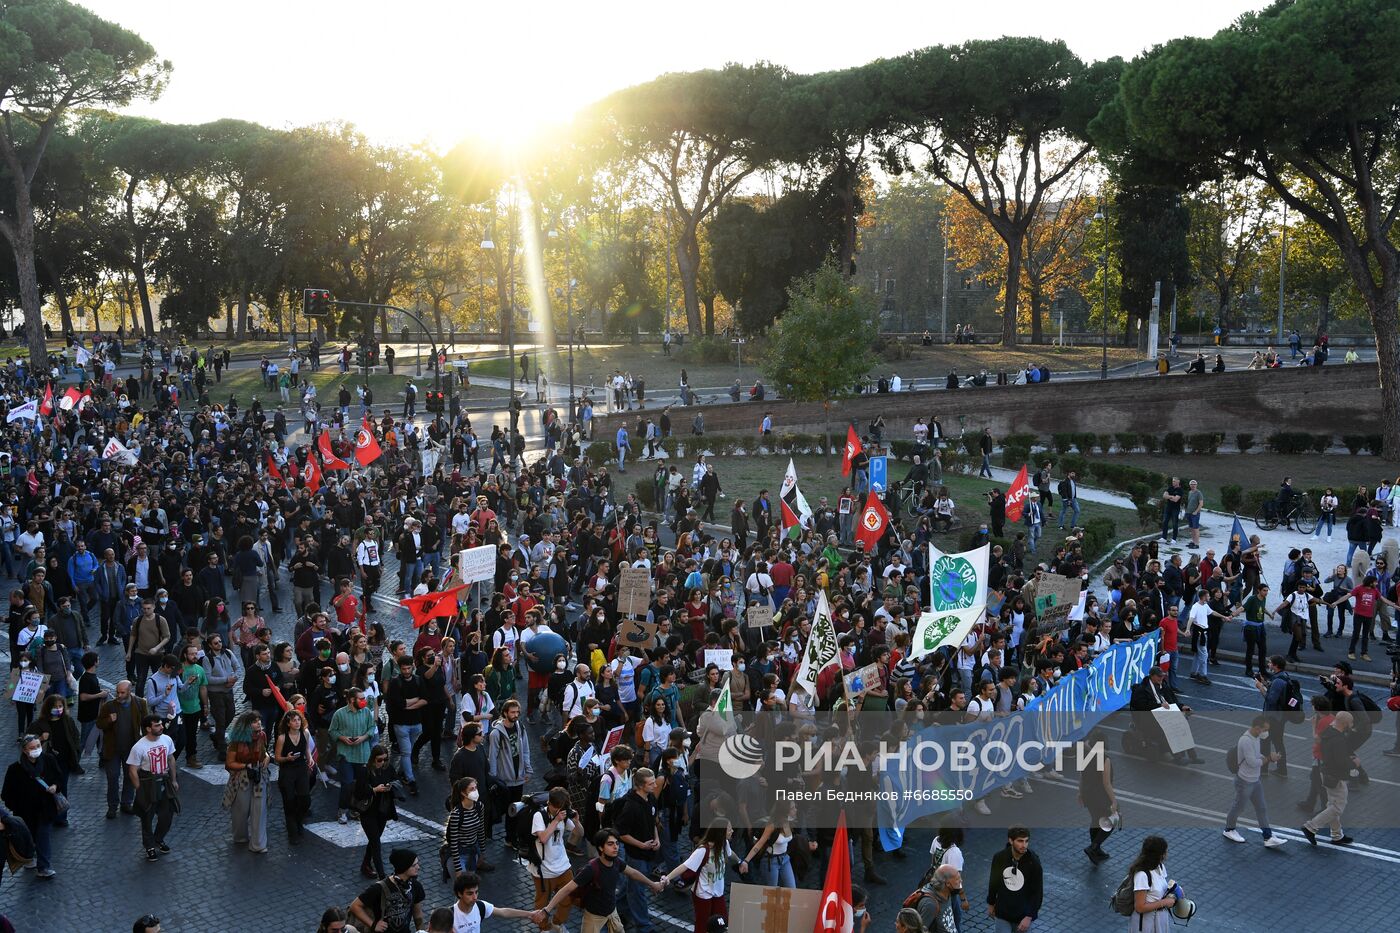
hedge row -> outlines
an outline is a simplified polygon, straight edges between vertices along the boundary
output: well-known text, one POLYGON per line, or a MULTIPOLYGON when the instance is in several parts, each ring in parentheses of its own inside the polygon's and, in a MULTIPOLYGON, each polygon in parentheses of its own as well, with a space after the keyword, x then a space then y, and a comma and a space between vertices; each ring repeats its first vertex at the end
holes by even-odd
MULTIPOLYGON (((1035 434, 1015 433, 1004 436, 1000 442, 1002 447, 1028 451, 1038 446, 1062 456, 1075 452, 1085 456, 1097 452, 1105 455, 1112 452, 1127 453, 1140 450, 1150 453, 1163 452, 1172 456, 1188 453, 1203 455, 1217 453, 1226 436, 1218 433, 1188 434, 1173 432, 1160 436, 1128 432, 1104 433, 1053 433, 1048 443, 1035 434)), ((1265 445, 1273 452, 1283 454, 1321 453, 1333 447, 1339 441, 1353 456, 1364 450, 1379 457, 1382 449, 1382 436, 1378 434, 1347 434, 1338 438, 1332 435, 1301 432, 1277 432, 1265 438, 1265 445)), ((1237 448, 1245 453, 1259 444, 1256 436, 1250 433, 1238 433, 1233 436, 1237 448)))
MULTIPOLYGON (((1117 542, 1116 534, 1117 530, 1116 523, 1111 519, 1103 517, 1094 517, 1083 523, 1084 535, 1083 547, 1085 563, 1091 565, 1097 558, 1110 551, 1117 542)), ((961 550, 968 550, 975 546, 977 531, 975 527, 964 531, 959 540, 961 550)), ((1011 537, 991 537, 991 543, 1002 547, 1004 552, 1009 554, 1013 542, 1016 526, 1012 526, 1013 532, 1011 537)), ((1058 541, 1048 534, 1042 537, 1043 541, 1058 541)))

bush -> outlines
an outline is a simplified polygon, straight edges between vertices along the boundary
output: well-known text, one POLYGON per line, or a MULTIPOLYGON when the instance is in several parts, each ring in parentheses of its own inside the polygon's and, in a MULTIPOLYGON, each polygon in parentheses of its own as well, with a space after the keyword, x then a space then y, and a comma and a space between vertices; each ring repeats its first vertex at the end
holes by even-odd
POLYGON ((669 458, 673 460, 679 457, 679 439, 674 436, 661 439, 659 445, 669 458))
POLYGON ((1056 433, 1052 435, 1052 443, 1055 450, 1058 454, 1063 455, 1070 453, 1073 448, 1075 435, 1068 433, 1056 433))
POLYGON ((913 455, 918 452, 918 447, 913 441, 903 440, 894 440, 889 443, 891 455, 897 459, 902 460, 911 460, 913 455))
POLYGON ((1215 454, 1218 450, 1220 444, 1223 439, 1221 435, 1210 433, 1189 435, 1186 440, 1193 454, 1215 454))
POLYGON ((1092 454, 1097 442, 1097 435, 1090 433, 1076 433, 1074 436, 1075 445, 1078 452, 1082 455, 1088 456, 1092 454))
POLYGON ((746 435, 739 437, 739 444, 745 454, 751 456, 756 454, 760 445, 759 443, 760 439, 755 435, 746 435))
POLYGON ((777 449, 790 454, 795 454, 800 442, 800 435, 790 432, 785 432, 777 436, 777 449))
POLYGON ((1128 453, 1135 449, 1139 444, 1139 437, 1137 433, 1133 432, 1121 432, 1114 435, 1116 441, 1121 452, 1128 453))
POLYGON ((1379 434, 1369 434, 1365 436, 1366 438, 1366 446, 1370 454, 1378 457, 1382 455, 1383 451, 1383 437, 1379 434))
POLYGON ((1065 455, 1059 459, 1060 472, 1061 478, 1069 472, 1074 472, 1078 474, 1081 482, 1086 481, 1090 471, 1089 462, 1085 457, 1076 455, 1065 455))
POLYGON ((1185 453, 1186 445, 1186 437, 1180 432, 1170 432, 1164 436, 1162 444, 1164 452, 1173 456, 1179 456, 1185 453))
POLYGON ((909 359, 912 355, 912 347, 904 341, 889 336, 881 335, 871 345, 872 350, 883 362, 892 362, 909 359))
POLYGON ((1276 453, 1290 455, 1301 454, 1313 449, 1313 435, 1305 432, 1277 432, 1267 437, 1267 443, 1270 449, 1276 453))
POLYGON ((1349 435, 1342 435, 1341 440, 1344 445, 1352 455, 1357 455, 1363 449, 1367 448, 1367 437, 1363 435, 1347 434, 1349 435))
POLYGON ((1036 444, 1038 439, 1037 435, 1029 433, 1014 433, 1009 434, 1002 438, 1001 442, 1002 446, 1010 446, 1019 448, 1032 449, 1036 444))
POLYGON ((963 436, 963 448, 966 454, 972 457, 980 457, 980 432, 976 434, 967 434, 963 436))
POLYGON ((732 362, 734 355, 733 346, 727 338, 712 336, 689 336, 683 345, 675 349, 675 357, 680 363, 723 365, 732 362))
POLYGON ((594 440, 586 449, 585 456, 590 465, 596 469, 615 457, 615 448, 605 440, 594 440))
POLYGON ((1238 513, 1244 499, 1244 492, 1242 486, 1237 484, 1223 484, 1221 490, 1220 510, 1229 512, 1238 513))
MULTIPOLYGON (((1029 449, 1018 447, 1004 447, 1001 451, 1001 465, 1006 468, 1014 470, 1029 464, 1030 454, 1029 449)), ((947 462, 945 456, 945 470, 947 467, 947 462)))
POLYGON ((1112 519, 1101 517, 1095 517, 1087 520, 1084 524, 1084 556, 1087 562, 1091 562, 1104 553, 1115 543, 1116 529, 1116 524, 1112 519))
POLYGON ((1149 454, 1155 453, 1159 448, 1158 440, 1155 435, 1147 434, 1143 434, 1138 437, 1142 448, 1149 454))
POLYGON ((1099 434, 1097 438, 1097 445, 1102 453, 1106 455, 1110 453, 1114 442, 1114 434, 1099 434))
POLYGON ((652 510, 656 510, 655 491, 656 488, 651 479, 638 479, 635 484, 635 493, 638 500, 645 509, 652 510))
POLYGON ((1246 452, 1255 446, 1255 436, 1251 433, 1239 433, 1235 435, 1236 446, 1241 453, 1246 452))
POLYGON ((1329 449, 1332 445, 1332 435, 1320 434, 1312 437, 1311 449, 1317 453, 1322 453, 1329 449))

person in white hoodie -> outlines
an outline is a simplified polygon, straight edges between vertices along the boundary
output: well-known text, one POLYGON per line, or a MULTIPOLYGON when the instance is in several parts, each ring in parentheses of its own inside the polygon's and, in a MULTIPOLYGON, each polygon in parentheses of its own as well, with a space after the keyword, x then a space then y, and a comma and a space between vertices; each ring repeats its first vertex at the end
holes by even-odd
POLYGON ((1236 828, 1238 819, 1245 806, 1246 800, 1252 803, 1266 847, 1275 848, 1283 845, 1286 840, 1274 834, 1269 824, 1264 792, 1261 782, 1261 772, 1266 762, 1278 761, 1278 754, 1274 753, 1264 756, 1261 751, 1261 737, 1270 729, 1270 716, 1258 715, 1252 721, 1250 728, 1240 736, 1236 743, 1237 768, 1234 777, 1235 799, 1227 815, 1223 836, 1233 842, 1243 844, 1247 840, 1236 828))

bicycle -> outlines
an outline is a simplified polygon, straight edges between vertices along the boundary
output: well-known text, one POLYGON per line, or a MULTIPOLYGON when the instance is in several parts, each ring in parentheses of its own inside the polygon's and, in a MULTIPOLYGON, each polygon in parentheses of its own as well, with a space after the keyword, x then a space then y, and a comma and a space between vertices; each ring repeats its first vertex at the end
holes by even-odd
POLYGON ((1312 534, 1317 524, 1318 516, 1308 493, 1300 493, 1295 498, 1292 506, 1281 520, 1278 511, 1278 504, 1276 500, 1265 501, 1254 519, 1258 528, 1267 531, 1276 529, 1281 522, 1286 527, 1294 524, 1298 531, 1304 534, 1312 534))

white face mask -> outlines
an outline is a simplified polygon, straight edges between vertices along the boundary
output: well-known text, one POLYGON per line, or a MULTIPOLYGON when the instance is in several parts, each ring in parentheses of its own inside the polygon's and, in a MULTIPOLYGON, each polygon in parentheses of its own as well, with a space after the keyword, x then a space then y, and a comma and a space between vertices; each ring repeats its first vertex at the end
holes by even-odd
POLYGON ((339 664, 338 668, 340 672, 348 672, 350 668, 350 664, 339 664))
POLYGON ((37 760, 43 753, 42 746, 25 751, 28 757, 33 760, 37 760))
POLYGON ((474 789, 467 793, 467 799, 474 802, 478 800, 480 796, 479 791, 474 789))
POLYGON ((567 662, 560 660, 556 665, 556 669, 561 671, 565 669, 567 665, 567 662))
POLYGON ((738 672, 744 672, 746 669, 746 664, 741 662, 737 666, 738 672))

